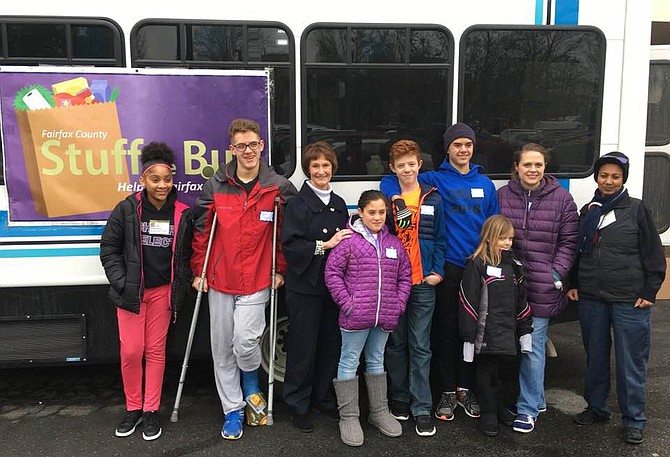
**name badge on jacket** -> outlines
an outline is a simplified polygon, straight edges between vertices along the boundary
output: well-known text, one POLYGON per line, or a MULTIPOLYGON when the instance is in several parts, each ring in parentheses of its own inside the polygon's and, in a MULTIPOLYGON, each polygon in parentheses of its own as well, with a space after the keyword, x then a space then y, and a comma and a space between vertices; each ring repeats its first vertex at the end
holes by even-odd
POLYGON ((499 278, 502 276, 502 269, 498 267, 490 266, 492 265, 487 265, 486 272, 487 276, 489 276, 499 278))
POLYGON ((398 258, 397 254, 397 250, 395 248, 389 247, 390 248, 386 248, 386 257, 392 259, 396 259, 398 258))
POLYGON ((261 211, 260 214, 260 221, 267 222, 273 222, 273 218, 274 214, 272 211, 261 211))

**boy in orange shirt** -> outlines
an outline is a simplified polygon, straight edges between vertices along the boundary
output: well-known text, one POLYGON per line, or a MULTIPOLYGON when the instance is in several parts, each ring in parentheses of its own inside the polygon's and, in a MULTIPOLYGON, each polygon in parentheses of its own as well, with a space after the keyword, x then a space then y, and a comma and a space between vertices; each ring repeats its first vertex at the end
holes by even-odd
POLYGON ((436 188, 418 182, 418 174, 422 165, 421 152, 417 143, 410 140, 399 140, 391 146, 389 168, 397 175, 386 179, 397 179, 402 194, 393 201, 393 221, 388 224, 401 240, 409 256, 412 268, 412 288, 406 311, 400 319, 397 329, 390 335, 386 349, 387 370, 389 378, 389 395, 391 403, 391 412, 397 420, 408 420, 410 414, 414 417, 416 433, 421 436, 433 436, 436 431, 431 419, 432 399, 429 378, 431 357, 430 333, 435 300, 435 286, 442 281, 444 260, 447 239, 443 217, 442 199, 436 188))

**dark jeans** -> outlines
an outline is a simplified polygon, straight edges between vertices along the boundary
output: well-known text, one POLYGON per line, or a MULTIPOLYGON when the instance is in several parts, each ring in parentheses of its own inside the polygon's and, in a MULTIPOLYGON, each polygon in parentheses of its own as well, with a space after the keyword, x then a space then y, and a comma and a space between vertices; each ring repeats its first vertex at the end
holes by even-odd
POLYGON ((436 302, 431 335, 433 354, 433 366, 436 375, 434 380, 436 393, 456 391, 456 387, 471 388, 474 372, 474 363, 463 362, 462 342, 459 332, 459 322, 458 318, 460 305, 459 295, 460 285, 464 269, 456 265, 446 262, 445 267, 445 278, 436 288, 436 302))
POLYGON ((429 379, 430 373, 431 352, 430 345, 430 332, 435 304, 435 287, 425 283, 412 286, 411 292, 406 311, 400 318, 397 329, 390 334, 386 347, 386 364, 389 380, 389 396, 391 400, 402 401, 410 404, 412 416, 429 415, 432 408, 432 398, 429 379))
POLYGON ((322 409, 331 409, 337 407, 332 381, 336 377, 341 345, 341 338, 338 323, 339 309, 329 296, 306 295, 286 290, 286 303, 289 322, 289 330, 287 338, 287 352, 286 371, 283 389, 284 400, 292 412, 298 414, 307 413, 312 406, 322 409))
POLYGON ((651 308, 635 308, 633 303, 607 303, 589 299, 580 299, 578 303, 579 317, 582 330, 583 341, 587 356, 587 368, 585 392, 584 396, 589 409, 603 416, 611 416, 611 411, 607 403, 610 387, 610 371, 611 329, 614 339, 614 348, 616 363, 617 396, 624 426, 644 429, 646 422, 645 412, 646 396, 646 379, 651 340, 651 308))

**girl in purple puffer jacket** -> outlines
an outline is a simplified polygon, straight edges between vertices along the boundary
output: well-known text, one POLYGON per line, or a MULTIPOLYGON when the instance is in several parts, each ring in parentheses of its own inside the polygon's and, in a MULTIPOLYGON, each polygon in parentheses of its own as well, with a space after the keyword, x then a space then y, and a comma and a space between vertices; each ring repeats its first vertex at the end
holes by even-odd
POLYGON ((364 438, 359 420, 358 379, 356 375, 361 353, 365 353, 366 367, 365 379, 368 391, 370 413, 369 421, 385 435, 393 437, 402 435, 401 425, 388 411, 386 375, 384 368, 384 349, 390 332, 396 328, 400 315, 404 312, 411 288, 411 264, 401 241, 389 232, 386 226, 387 200, 381 192, 374 190, 367 190, 361 196, 358 203, 358 219, 354 215, 349 224, 353 234, 330 252, 325 269, 325 282, 334 300, 340 308, 339 323, 342 335, 342 345, 337 378, 333 381, 337 397, 340 416, 339 427, 342 441, 349 446, 359 446, 363 444, 364 438))

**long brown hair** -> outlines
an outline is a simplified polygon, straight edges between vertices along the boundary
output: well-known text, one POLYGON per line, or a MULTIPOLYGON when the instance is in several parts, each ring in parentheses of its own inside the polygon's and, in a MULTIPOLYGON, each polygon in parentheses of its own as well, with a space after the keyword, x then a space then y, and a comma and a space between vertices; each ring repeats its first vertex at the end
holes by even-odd
POLYGON ((489 217, 484 223, 481 230, 479 245, 470 258, 481 258, 484 263, 491 265, 499 265, 501 261, 501 253, 497 246, 497 241, 506 235, 514 235, 514 228, 510 220, 506 217, 500 214, 489 217))

